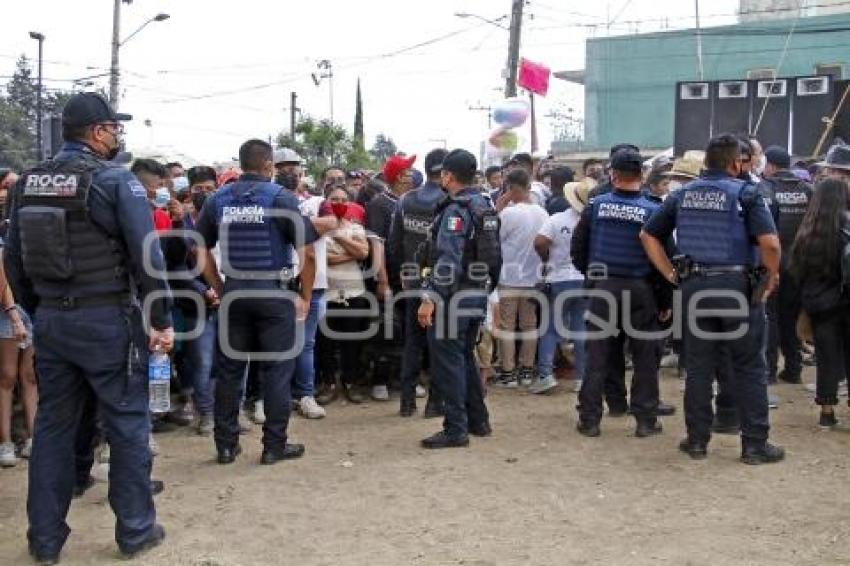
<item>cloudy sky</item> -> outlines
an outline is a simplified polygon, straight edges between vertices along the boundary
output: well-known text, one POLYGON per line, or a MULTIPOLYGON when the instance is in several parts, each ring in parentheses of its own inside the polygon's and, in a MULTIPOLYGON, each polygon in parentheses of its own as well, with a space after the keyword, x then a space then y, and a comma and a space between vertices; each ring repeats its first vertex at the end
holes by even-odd
MULTIPOLYGON (((334 121, 353 128, 356 80, 362 81, 367 146, 379 132, 391 136, 403 151, 422 154, 434 146, 465 147, 476 153, 488 130, 486 113, 468 110, 470 105, 494 105, 503 95, 508 31, 474 17, 460 18, 455 13, 470 13, 508 25, 511 0, 308 0, 136 0, 122 9, 122 39, 159 12, 170 14, 170 20, 151 24, 121 48, 121 108, 136 117, 126 134, 130 150, 154 146, 201 161, 228 160, 247 137, 265 138, 289 127, 289 95, 294 90, 303 113, 326 119, 330 111, 328 81, 316 88, 310 76, 322 58, 333 62, 334 121)), ((44 76, 47 88, 72 88, 74 79, 91 76, 96 86, 108 86, 113 0, 4 0, 4 31, 0 36, 0 82, 6 82, 20 53, 37 56, 37 45, 27 32, 38 31, 46 35, 44 76)), ((529 0, 523 28, 521 55, 559 70, 583 68, 586 38, 693 26, 693 2, 686 0, 601 0, 594 2, 571 0, 529 0)), ((547 147, 555 131, 551 112, 582 114, 582 88, 554 79, 547 98, 539 103, 540 147, 547 147)), ((733 22, 737 0, 701 0, 704 26, 733 22)))

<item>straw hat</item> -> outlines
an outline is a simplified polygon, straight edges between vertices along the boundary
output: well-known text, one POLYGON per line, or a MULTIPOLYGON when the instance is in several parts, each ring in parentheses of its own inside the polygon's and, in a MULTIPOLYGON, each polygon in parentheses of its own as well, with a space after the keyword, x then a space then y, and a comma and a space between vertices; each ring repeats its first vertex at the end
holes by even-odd
POLYGON ((675 160, 672 169, 661 174, 666 177, 681 177, 690 179, 694 179, 698 178, 703 167, 701 161, 690 158, 680 158, 675 160))
POLYGON ((596 184, 591 178, 586 178, 581 181, 567 183, 564 188, 564 194, 566 199, 570 205, 577 213, 581 213, 584 209, 589 199, 589 194, 596 184))

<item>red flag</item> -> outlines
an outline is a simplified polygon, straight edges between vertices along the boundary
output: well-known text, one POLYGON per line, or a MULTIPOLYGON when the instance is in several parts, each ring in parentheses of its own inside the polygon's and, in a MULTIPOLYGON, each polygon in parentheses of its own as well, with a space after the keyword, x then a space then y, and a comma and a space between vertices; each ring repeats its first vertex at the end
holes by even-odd
POLYGON ((542 64, 532 62, 522 57, 519 67, 519 75, 517 83, 519 86, 531 92, 542 96, 546 96, 549 86, 549 81, 551 72, 549 68, 542 64))

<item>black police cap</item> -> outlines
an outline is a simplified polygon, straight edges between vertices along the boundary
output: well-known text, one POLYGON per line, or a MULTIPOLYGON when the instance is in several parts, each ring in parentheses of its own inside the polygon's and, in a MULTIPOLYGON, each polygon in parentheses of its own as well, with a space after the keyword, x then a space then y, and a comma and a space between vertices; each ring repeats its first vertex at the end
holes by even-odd
POLYGON ((442 165, 445 158, 448 154, 447 150, 440 148, 433 150, 426 155, 424 165, 427 174, 432 174, 439 173, 442 169, 442 165))
POLYGON ((627 147, 615 152, 611 159, 611 170, 634 173, 641 173, 643 160, 640 154, 633 149, 627 147))
POLYGON ((442 163, 442 170, 452 173, 464 178, 469 178, 473 177, 477 171, 477 160, 473 154, 463 149, 455 149, 448 153, 445 157, 442 163))
POLYGON ((128 121, 132 119, 132 115, 114 112, 104 97, 96 93, 87 92, 76 94, 70 98, 63 108, 62 117, 62 125, 73 127, 81 127, 110 122, 128 121))

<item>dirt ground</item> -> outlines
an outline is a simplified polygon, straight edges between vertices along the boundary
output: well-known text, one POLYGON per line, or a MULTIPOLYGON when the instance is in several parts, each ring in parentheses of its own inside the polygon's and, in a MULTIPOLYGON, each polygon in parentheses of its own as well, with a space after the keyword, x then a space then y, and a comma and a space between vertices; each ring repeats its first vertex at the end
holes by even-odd
MULTIPOLYGON (((277 564, 322 565, 683 564, 850 564, 850 525, 847 521, 850 433, 819 431, 812 399, 800 386, 780 385, 771 388, 781 400, 780 409, 772 411, 773 437, 789 450, 786 463, 751 468, 738 462, 739 445, 736 437, 714 437, 707 461, 695 462, 675 450, 684 428, 681 412, 681 382, 670 375, 662 380, 663 398, 678 405, 680 414, 664 419, 664 435, 637 440, 631 419, 604 419, 602 438, 588 440, 575 433, 575 395, 564 389, 543 399, 520 392, 492 391, 488 398, 495 434, 489 439, 473 439, 470 448, 426 453, 417 441, 436 430, 437 422, 396 417, 397 402, 359 406, 333 404, 325 421, 292 420, 292 438, 308 445, 304 460, 259 467, 259 430, 243 437, 244 453, 234 466, 215 465, 212 441, 184 430, 157 436, 162 451, 155 464, 155 476, 166 481, 166 492, 156 498, 159 519, 168 531, 165 543, 139 560, 138 564, 207 566, 277 564)), ((118 558, 105 485, 100 483, 72 505, 69 521, 73 531, 63 553, 63 565, 109 564, 118 558)), ((0 564, 27 564, 25 537, 26 464, 0 472, 0 564)), ((838 414, 850 419, 846 405, 838 414)))

